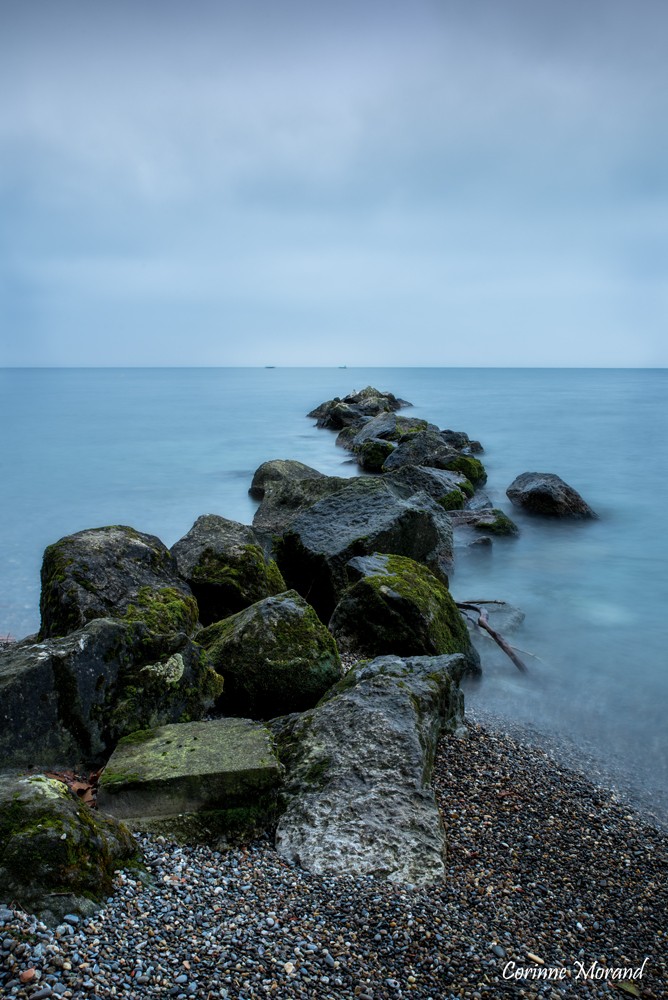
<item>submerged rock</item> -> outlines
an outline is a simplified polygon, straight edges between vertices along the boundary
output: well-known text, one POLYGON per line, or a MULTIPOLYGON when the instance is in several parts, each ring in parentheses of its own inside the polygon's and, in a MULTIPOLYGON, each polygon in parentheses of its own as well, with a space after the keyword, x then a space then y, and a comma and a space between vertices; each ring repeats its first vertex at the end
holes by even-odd
POLYGON ((109 619, 97 619, 67 637, 39 642, 27 640, 0 651, 0 757, 7 766, 50 766, 97 761, 112 749, 119 737, 142 727, 189 718, 199 718, 211 707, 222 689, 222 680, 210 667, 204 651, 181 632, 165 636, 153 635, 143 622, 130 623, 109 619))
POLYGON ((384 412, 391 412, 412 404, 400 399, 390 392, 384 393, 370 386, 360 391, 352 393, 342 399, 338 397, 322 403, 307 415, 316 419, 318 427, 340 430, 344 427, 360 425, 370 418, 384 412))
POLYGON ((480 673, 479 657, 471 645, 467 627, 446 586, 425 567, 405 557, 377 553, 368 557, 357 557, 349 562, 349 572, 359 579, 345 591, 330 620, 329 627, 342 649, 348 647, 366 658, 390 654, 406 656, 460 653, 466 655, 471 673, 480 673))
POLYGON ((315 709, 301 716, 272 722, 281 759, 286 767, 285 808, 277 826, 276 845, 280 855, 318 875, 373 875, 393 881, 423 884, 442 880, 446 875, 444 830, 429 781, 438 737, 444 729, 455 729, 462 721, 463 699, 457 685, 467 665, 463 656, 397 658, 389 655, 355 667, 315 709))
POLYGON ((452 560, 452 530, 447 513, 425 494, 420 493, 405 499, 397 496, 382 478, 355 479, 345 488, 311 506, 297 517, 276 547, 276 557, 286 582, 310 601, 323 621, 328 621, 348 581, 346 565, 353 556, 382 552, 404 555, 428 565, 438 575, 445 580, 452 560))
POLYGON ((266 599, 202 631, 197 638, 208 651, 212 665, 225 677, 225 689, 220 704, 226 714, 263 719, 312 707, 341 675, 341 665, 336 643, 311 606, 293 590, 266 599))
POLYGON ((0 902, 12 904, 40 914, 50 922, 66 913, 90 913, 90 900, 99 902, 112 891, 113 871, 138 858, 137 844, 126 827, 115 820, 89 808, 61 782, 40 774, 22 776, 0 773, 0 902))
POLYGON ((166 547, 157 537, 139 532, 127 526, 110 526, 82 531, 59 540, 45 549, 41 573, 42 587, 40 605, 42 619, 41 634, 43 638, 64 636, 84 626, 93 619, 111 617, 144 622, 155 632, 193 632, 198 616, 197 605, 188 586, 178 575, 176 563, 166 547))
POLYGON ((476 531, 490 535, 514 537, 520 533, 516 524, 501 510, 494 508, 483 507, 479 509, 455 510, 451 511, 451 519, 454 527, 469 527, 476 531))
POLYGON ((226 617, 268 596, 280 593, 286 589, 281 573, 273 560, 267 560, 255 532, 248 526, 217 515, 210 514, 200 516, 188 533, 170 549, 180 574, 187 582, 196 598, 201 622, 206 625, 226 617))
POLYGON ((547 473, 525 473, 520 475, 511 483, 506 492, 512 503, 531 513, 552 517, 583 519, 598 517, 576 490, 565 482, 558 475, 547 473))
POLYGON ((120 741, 101 776, 98 800, 100 807, 128 823, 132 829, 161 833, 180 841, 210 843, 220 846, 255 835, 275 821, 277 792, 282 780, 282 768, 274 752, 271 734, 264 725, 247 719, 226 718, 211 721, 164 726, 134 733, 120 741))

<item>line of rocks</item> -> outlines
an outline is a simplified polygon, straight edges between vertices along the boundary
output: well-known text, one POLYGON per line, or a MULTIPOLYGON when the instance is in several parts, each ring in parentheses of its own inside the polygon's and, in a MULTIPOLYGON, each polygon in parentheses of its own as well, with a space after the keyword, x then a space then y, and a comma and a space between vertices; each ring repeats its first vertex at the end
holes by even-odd
POLYGON ((581 963, 585 970, 640 966, 648 958, 637 996, 663 998, 668 980, 667 956, 668 846, 665 837, 614 801, 612 796, 556 764, 550 757, 505 735, 468 722, 468 737, 448 735, 441 740, 434 767, 434 785, 448 833, 447 883, 423 888, 364 877, 312 876, 278 856, 265 838, 221 855, 205 847, 179 847, 160 838, 141 838, 153 883, 147 886, 132 872, 120 873, 104 911, 84 920, 71 915, 53 932, 28 915, 0 910, 1 989, 7 998, 100 997, 252 998, 256 997, 447 1000, 490 1000, 497 997, 611 997, 619 994, 603 978, 577 979, 581 963), (505 978, 517 968, 562 968, 568 972, 562 981, 505 978))

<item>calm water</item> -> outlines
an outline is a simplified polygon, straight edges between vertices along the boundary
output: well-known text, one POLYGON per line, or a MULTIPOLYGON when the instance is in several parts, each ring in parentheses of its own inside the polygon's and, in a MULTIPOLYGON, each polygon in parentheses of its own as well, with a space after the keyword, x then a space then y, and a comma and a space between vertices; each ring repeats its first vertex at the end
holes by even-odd
POLYGON ((596 773, 616 782, 626 797, 665 818, 668 814, 668 654, 668 544, 666 526, 668 499, 668 372, 664 370, 330 369, 202 369, 0 370, 0 421, 4 470, 0 490, 0 632, 20 637, 38 629, 39 569, 43 546, 69 532, 110 523, 124 523, 157 535, 170 545, 187 531, 198 514, 213 512, 248 523, 256 507, 246 493, 254 468, 268 458, 296 458, 329 474, 355 475, 346 453, 334 447, 334 434, 317 430, 304 414, 323 399, 372 383, 415 402, 411 415, 426 417, 440 426, 464 430, 484 443, 489 495, 520 524, 520 539, 496 541, 489 559, 461 553, 451 587, 458 598, 502 598, 524 609, 526 621, 512 641, 528 652, 529 676, 522 676, 491 644, 484 654, 485 679, 466 694, 473 709, 495 713, 542 738, 556 739, 596 773), (505 487, 522 471, 554 471, 576 487, 601 516, 599 522, 568 524, 538 522, 518 515, 505 499, 505 487))

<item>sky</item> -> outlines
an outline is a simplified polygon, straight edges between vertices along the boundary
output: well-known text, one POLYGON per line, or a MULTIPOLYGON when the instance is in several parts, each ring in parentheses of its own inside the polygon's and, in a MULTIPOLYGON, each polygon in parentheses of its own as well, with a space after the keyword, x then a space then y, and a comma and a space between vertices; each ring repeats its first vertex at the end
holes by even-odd
POLYGON ((279 365, 668 366, 668 4, 663 0, 340 0, 335 4, 298 0, 118 0, 106 4, 80 0, 0 0, 0 365, 279 365))

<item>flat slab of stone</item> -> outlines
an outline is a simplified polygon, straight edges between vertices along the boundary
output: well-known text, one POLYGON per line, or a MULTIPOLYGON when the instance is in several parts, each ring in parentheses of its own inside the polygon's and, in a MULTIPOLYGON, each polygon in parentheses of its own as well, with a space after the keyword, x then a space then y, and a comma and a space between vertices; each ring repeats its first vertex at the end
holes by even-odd
POLYGON ((198 822, 189 822, 188 818, 198 817, 211 834, 242 833, 248 828, 257 828, 272 812, 283 772, 274 751, 271 733, 262 723, 236 718, 224 718, 218 720, 169 725, 132 734, 120 741, 101 777, 98 802, 100 808, 127 822, 134 829, 190 834, 197 840, 198 822))

